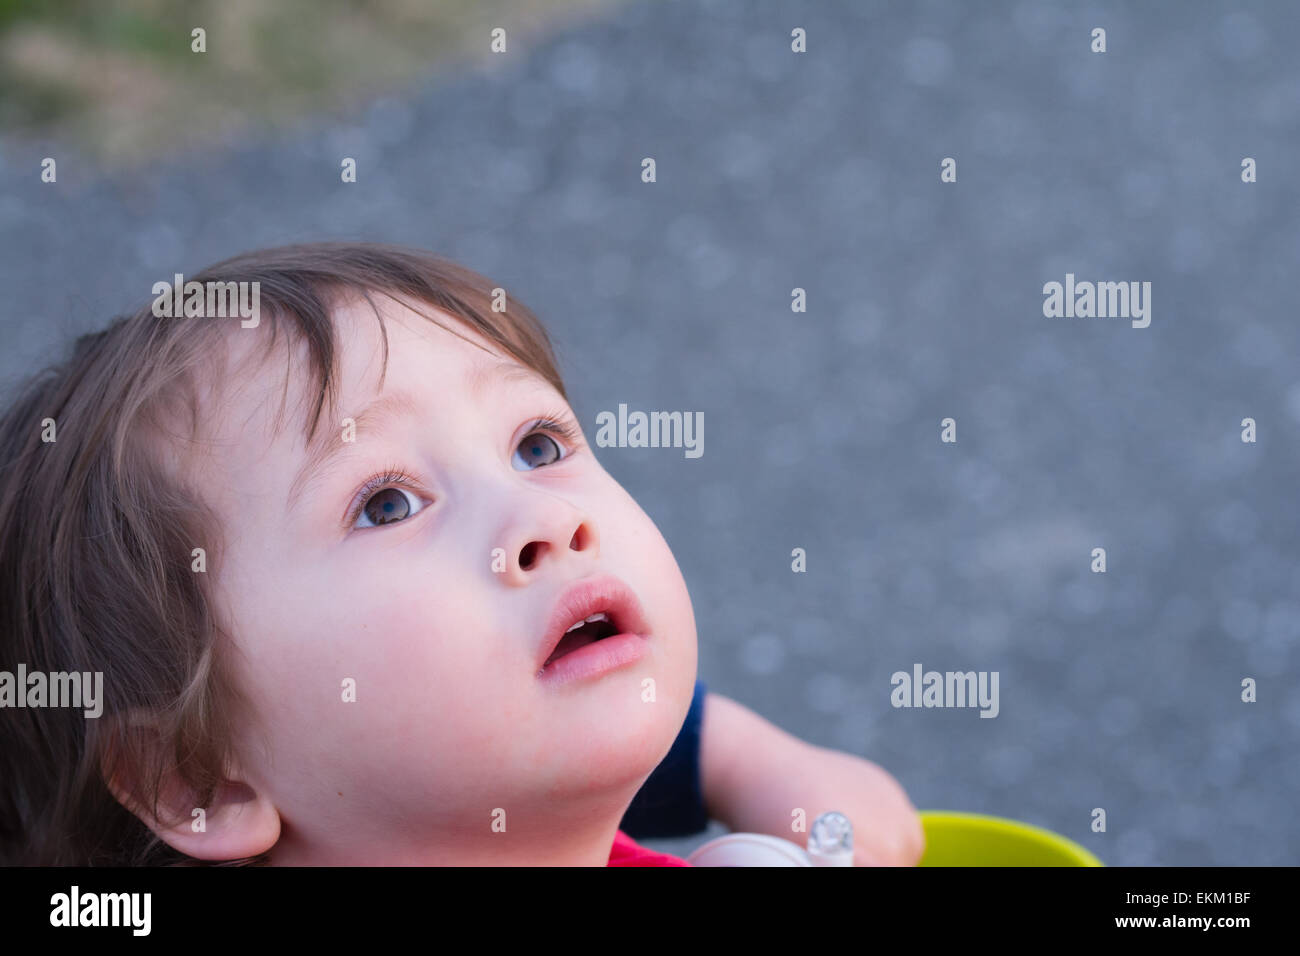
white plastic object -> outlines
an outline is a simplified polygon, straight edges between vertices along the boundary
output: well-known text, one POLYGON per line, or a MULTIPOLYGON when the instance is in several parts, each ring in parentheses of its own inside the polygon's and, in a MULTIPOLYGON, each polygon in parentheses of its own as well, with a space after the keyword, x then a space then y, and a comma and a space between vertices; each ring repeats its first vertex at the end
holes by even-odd
POLYGON ((729 867, 774 866, 810 867, 815 866, 853 866, 852 825, 843 814, 832 811, 819 816, 810 829, 807 850, 790 841, 765 834, 747 833, 733 833, 719 837, 700 846, 687 857, 687 862, 695 866, 729 867))
POLYGON ((813 865, 806 851, 789 841, 768 835, 751 833, 732 833, 714 839, 699 847, 687 857, 687 862, 695 866, 724 867, 809 867, 813 865))

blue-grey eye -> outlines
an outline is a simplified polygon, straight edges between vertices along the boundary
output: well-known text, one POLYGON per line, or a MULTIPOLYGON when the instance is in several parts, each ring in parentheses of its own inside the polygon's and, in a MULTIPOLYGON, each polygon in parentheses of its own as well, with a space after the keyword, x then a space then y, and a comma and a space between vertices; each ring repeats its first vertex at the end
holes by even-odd
POLYGON ((380 490, 367 499, 358 518, 370 522, 369 526, 361 523, 361 527, 376 526, 402 520, 411 515, 413 511, 407 492, 398 487, 389 487, 380 490))
POLYGON ((515 452, 516 460, 524 462, 523 466, 515 464, 516 470, 528 470, 531 466, 542 465, 549 465, 561 459, 560 447, 552 438, 542 432, 533 432, 522 439, 517 447, 515 452))

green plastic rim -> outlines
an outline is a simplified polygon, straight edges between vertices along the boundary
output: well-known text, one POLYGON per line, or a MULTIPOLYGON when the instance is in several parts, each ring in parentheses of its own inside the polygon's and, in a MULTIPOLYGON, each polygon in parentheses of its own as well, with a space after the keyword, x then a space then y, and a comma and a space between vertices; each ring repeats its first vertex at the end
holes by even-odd
POLYGON ((919 866, 938 867, 967 866, 1011 866, 1034 867, 1063 866, 1104 866, 1102 862, 1088 850, 1071 840, 1047 829, 1019 821, 981 814, 939 810, 920 811, 927 846, 919 866))

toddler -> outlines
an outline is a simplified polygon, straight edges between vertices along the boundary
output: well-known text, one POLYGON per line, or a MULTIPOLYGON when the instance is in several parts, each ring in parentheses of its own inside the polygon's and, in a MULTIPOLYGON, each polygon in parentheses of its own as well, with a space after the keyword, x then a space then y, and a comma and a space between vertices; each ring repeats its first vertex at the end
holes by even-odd
POLYGON ((257 317, 169 314, 148 306, 77 342, 70 360, 25 382, 0 425, 0 671, 103 674, 103 713, 0 701, 0 864, 591 865, 682 862, 641 848, 633 837, 697 833, 709 819, 802 842, 792 823, 835 808, 855 822, 858 864, 914 865, 923 849, 918 816, 894 779, 865 759, 804 743, 699 683, 692 603, 676 562, 654 523, 599 463, 570 407, 547 334, 531 312, 470 270, 419 250, 365 243, 317 243, 246 253, 188 278, 206 288, 248 282, 257 317))

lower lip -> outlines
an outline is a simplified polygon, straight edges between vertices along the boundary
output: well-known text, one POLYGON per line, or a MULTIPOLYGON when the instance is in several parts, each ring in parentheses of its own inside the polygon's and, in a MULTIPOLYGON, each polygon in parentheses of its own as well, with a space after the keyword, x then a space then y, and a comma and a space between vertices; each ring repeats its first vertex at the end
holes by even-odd
POLYGON ((619 633, 586 645, 559 658, 539 672, 538 678, 547 683, 567 683, 599 676, 642 659, 647 652, 647 638, 633 633, 619 633))

